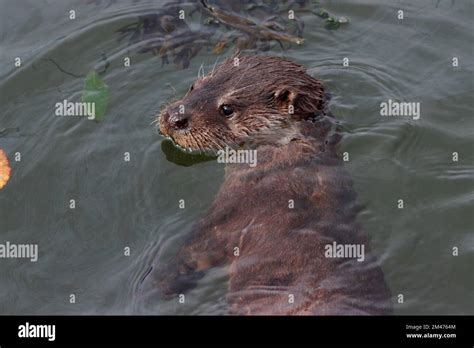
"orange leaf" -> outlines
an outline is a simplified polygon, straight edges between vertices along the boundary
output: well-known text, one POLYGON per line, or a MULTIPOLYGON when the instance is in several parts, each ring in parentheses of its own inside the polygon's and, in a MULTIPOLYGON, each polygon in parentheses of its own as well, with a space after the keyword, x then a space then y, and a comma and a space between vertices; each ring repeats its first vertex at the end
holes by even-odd
POLYGON ((0 149, 0 189, 2 189, 7 183, 10 177, 11 169, 9 165, 8 159, 5 152, 4 151, 0 149))

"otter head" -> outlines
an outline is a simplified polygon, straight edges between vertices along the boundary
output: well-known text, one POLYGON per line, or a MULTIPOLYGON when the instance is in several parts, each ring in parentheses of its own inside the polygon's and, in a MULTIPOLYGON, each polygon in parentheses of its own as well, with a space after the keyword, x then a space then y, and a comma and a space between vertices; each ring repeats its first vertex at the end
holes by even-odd
POLYGON ((178 145, 186 150, 215 151, 227 147, 236 148, 248 143, 257 144, 261 142, 278 142, 284 131, 299 121, 313 118, 324 110, 324 91, 320 82, 308 75, 303 67, 278 57, 253 56, 234 56, 226 60, 210 74, 196 80, 182 99, 168 106, 161 112, 159 122, 161 134, 170 138, 178 145))

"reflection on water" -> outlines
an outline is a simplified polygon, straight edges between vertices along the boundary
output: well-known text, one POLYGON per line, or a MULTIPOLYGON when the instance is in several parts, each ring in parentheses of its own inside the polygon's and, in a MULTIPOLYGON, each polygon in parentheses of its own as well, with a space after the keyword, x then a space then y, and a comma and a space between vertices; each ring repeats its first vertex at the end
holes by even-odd
MULTIPOLYGON (((157 135, 152 124, 160 107, 184 94, 202 66, 207 72, 231 53, 238 42, 239 30, 201 10, 186 17, 185 22, 155 22, 163 38, 155 42, 136 38, 130 42, 133 31, 119 41, 122 28, 139 29, 142 36, 153 29, 152 14, 165 13, 165 1, 96 1, 87 3, 72 0, 67 2, 49 1, 3 2, 0 6, 2 28, 0 146, 8 156, 12 175, 0 194, 0 242, 39 244, 39 261, 0 259, 0 313, 64 314, 69 313, 225 314, 226 269, 214 268, 187 297, 185 306, 140 291, 140 284, 153 262, 169 260, 190 232, 194 222, 205 214, 223 180, 224 166, 206 158, 183 156, 157 135), (80 102, 86 74, 94 70, 105 72, 102 77, 109 88, 107 112, 102 122, 54 116, 54 104, 65 99, 80 102), (189 42, 168 40, 170 28, 179 27, 206 34, 204 42, 185 34, 189 42), (187 209, 177 209, 180 199, 185 199, 187 209), (76 19, 69 20, 69 10, 76 9, 76 19), (21 57, 21 68, 14 67, 15 57, 21 57), (124 66, 124 57, 130 57, 130 66, 124 66), (71 293, 76 296, 76 304, 69 301, 71 293), (70 199, 75 200, 75 209, 70 209, 70 199), (21 161, 14 160, 17 153, 21 153, 21 161)), ((265 23, 276 31, 304 37, 304 45, 279 43, 275 40, 247 40, 246 52, 282 55, 306 66, 310 74, 321 79, 333 96, 330 108, 343 127, 341 151, 350 154, 346 166, 354 181, 359 201, 365 206, 358 218, 370 237, 395 300, 402 293, 405 302, 395 305, 395 314, 474 314, 472 266, 474 254, 472 227, 473 186, 472 119, 473 70, 471 36, 471 2, 426 0, 414 3, 407 1, 378 5, 371 1, 348 1, 295 4, 295 13, 304 26, 278 19, 265 23), (421 103, 420 120, 380 116, 380 103, 389 99, 421 103), (349 22, 332 31, 325 28, 326 20, 316 14, 322 8, 332 16, 349 18, 349 22), (404 20, 396 18, 399 10, 404 10, 404 20), (404 209, 397 208, 398 199, 404 200, 404 209), (458 58, 458 67, 453 67, 453 57, 458 58), (453 248, 459 248, 458 256, 453 256, 453 248), (458 153, 458 161, 453 161, 453 153, 458 153)), ((239 14, 261 26, 268 20, 267 1, 262 8, 245 2, 239 10, 226 7, 223 1, 209 2, 224 10, 239 14)), ((287 8, 282 7, 278 16, 285 18, 287 8)), ((184 5, 188 15, 195 2, 184 5)))

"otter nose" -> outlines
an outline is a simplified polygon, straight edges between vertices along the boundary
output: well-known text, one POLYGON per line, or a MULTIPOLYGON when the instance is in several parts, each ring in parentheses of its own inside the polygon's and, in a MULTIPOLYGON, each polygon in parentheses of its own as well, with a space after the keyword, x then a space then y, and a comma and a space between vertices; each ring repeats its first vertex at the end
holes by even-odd
POLYGON ((176 130, 181 130, 187 128, 188 124, 188 116, 185 114, 174 113, 168 117, 168 123, 170 127, 176 130))

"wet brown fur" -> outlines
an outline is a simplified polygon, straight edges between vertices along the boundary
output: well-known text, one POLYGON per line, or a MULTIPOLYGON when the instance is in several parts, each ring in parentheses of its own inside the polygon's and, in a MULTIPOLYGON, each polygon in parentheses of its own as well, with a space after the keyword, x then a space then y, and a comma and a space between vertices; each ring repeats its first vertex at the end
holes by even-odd
POLYGON ((320 82, 308 75, 303 67, 280 58, 258 57, 239 57, 240 65, 235 68, 233 58, 227 60, 211 75, 198 80, 182 100, 169 106, 161 113, 171 115, 181 103, 190 117, 188 129, 184 131, 172 131, 163 117, 160 122, 160 130, 184 148, 217 150, 227 146, 253 147, 258 151, 258 165, 254 168, 241 164, 226 165, 226 178, 208 214, 194 228, 189 238, 168 265, 158 267, 153 277, 164 296, 181 293, 196 285, 205 270, 217 266, 229 265, 229 284, 227 298, 230 314, 311 315, 340 314, 391 314, 390 294, 376 259, 369 252, 367 236, 356 221, 357 205, 351 179, 336 152, 337 137, 331 136, 332 118, 324 114, 326 108, 323 88, 320 82), (325 258, 324 247, 334 241, 340 244, 365 244, 365 259, 362 263, 352 259, 325 258), (237 113, 228 119, 218 112, 220 103, 235 105, 237 113), (291 137, 282 140, 280 130, 291 130, 291 137), (294 114, 288 114, 288 105, 294 105, 294 114), (289 200, 294 200, 294 209, 289 208, 289 200), (235 247, 239 247, 239 256, 234 256, 235 247), (294 296, 294 303, 289 303, 289 295, 294 296))
POLYGON ((176 143, 185 149, 204 150, 222 149, 226 146, 236 147, 243 141, 251 140, 255 135, 272 134, 281 128, 287 128, 296 120, 312 117, 317 111, 322 111, 324 107, 324 91, 319 81, 308 76, 303 67, 277 57, 242 57, 236 56, 226 60, 212 73, 196 80, 184 98, 172 104, 163 111, 160 118, 160 129, 164 136, 171 136, 176 143), (184 117, 189 117, 191 126, 187 130, 171 133, 165 115, 178 114, 180 105, 184 106, 184 117), (221 104, 233 105, 236 114, 230 118, 225 118, 217 111, 221 104), (294 113, 290 116, 287 109, 290 103, 294 105, 294 113), (235 67, 234 60, 238 59, 239 65, 235 67))

